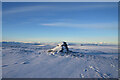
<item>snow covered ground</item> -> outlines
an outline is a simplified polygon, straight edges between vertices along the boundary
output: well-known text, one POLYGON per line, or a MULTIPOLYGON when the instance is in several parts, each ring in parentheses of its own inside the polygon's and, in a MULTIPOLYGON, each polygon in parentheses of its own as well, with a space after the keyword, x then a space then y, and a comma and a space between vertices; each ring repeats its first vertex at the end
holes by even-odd
POLYGON ((58 55, 49 55, 51 54, 47 51, 54 47, 58 44, 52 43, 53 44, 49 43, 37 44, 19 43, 3 43, 2 50, 2 58, 3 66, 2 64, 3 75, 2 73, 3 78, 118 78, 118 47, 116 46, 82 46, 78 44, 74 45, 70 45, 68 46, 71 51, 74 51, 75 54, 82 54, 82 56, 66 55, 62 56, 58 55))

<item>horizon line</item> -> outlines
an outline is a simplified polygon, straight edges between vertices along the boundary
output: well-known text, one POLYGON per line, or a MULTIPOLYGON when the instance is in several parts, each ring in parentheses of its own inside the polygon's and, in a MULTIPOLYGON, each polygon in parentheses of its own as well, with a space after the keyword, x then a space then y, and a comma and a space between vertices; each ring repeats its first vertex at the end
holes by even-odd
MULTIPOLYGON (((47 42, 39 41, 10 41, 2 40, 4 41, 0 41, 1 42, 13 42, 26 43, 59 43, 64 41, 48 41, 50 42, 46 41, 47 42)), ((66 41, 64 42, 71 43, 77 43, 90 44, 105 44, 114 45, 118 45, 120 43, 116 43, 104 42, 82 42, 70 41, 66 41)))

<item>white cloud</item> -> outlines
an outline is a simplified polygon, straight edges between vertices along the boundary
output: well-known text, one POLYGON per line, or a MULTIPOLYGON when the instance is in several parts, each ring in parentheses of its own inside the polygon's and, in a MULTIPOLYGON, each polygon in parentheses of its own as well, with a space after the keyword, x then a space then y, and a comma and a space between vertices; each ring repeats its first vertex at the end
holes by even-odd
POLYGON ((117 23, 93 23, 87 24, 83 24, 75 23, 77 24, 73 23, 67 23, 63 22, 65 23, 62 22, 60 23, 50 23, 40 24, 40 25, 54 27, 70 27, 83 28, 87 28, 92 29, 90 28, 99 29, 109 29, 113 30, 113 29, 117 30, 118 27, 116 26, 118 26, 117 23))
POLYGON ((40 11, 46 10, 61 11, 67 11, 82 10, 89 10, 93 9, 108 8, 113 8, 118 6, 116 5, 108 4, 104 4, 100 3, 102 4, 95 4, 91 5, 93 4, 85 5, 87 4, 83 5, 73 5, 75 6, 71 5, 67 4, 69 5, 56 5, 58 6, 52 5, 41 5, 27 6, 23 6, 19 7, 11 8, 8 10, 4 10, 4 7, 3 9, 3 13, 6 14, 10 14, 24 12, 34 11, 38 11, 42 10, 40 11))
MULTIPOLYGON (((39 25, 48 26, 57 26, 58 24, 59 23, 44 23, 39 25)), ((60 26, 61 25, 59 25, 59 26, 60 26)))
POLYGON ((49 7, 45 6, 24 6, 20 7, 12 8, 8 10, 3 10, 3 13, 6 14, 18 13, 23 12, 35 11, 40 10, 49 9, 49 7))

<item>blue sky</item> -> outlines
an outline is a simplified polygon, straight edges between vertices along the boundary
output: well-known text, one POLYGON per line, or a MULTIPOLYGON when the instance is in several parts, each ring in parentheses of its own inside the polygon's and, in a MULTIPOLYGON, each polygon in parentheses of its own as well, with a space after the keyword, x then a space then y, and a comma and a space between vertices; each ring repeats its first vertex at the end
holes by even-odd
POLYGON ((2 4, 3 14, 3 40, 8 41, 15 41, 34 42, 58 42, 62 41, 75 42, 87 42, 91 43, 96 42, 103 42, 108 43, 117 44, 118 38, 118 10, 117 3, 109 2, 98 2, 100 3, 92 2, 88 2, 90 3, 84 2, 86 3, 82 2, 69 2, 71 3, 65 2, 58 3, 56 2, 17 2, 5 2, 2 4))

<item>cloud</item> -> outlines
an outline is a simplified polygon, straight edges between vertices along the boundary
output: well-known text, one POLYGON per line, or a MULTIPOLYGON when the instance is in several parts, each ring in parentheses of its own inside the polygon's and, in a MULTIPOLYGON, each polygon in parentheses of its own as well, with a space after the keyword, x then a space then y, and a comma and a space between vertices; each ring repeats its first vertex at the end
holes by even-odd
POLYGON ((57 28, 57 24, 59 26, 61 25, 58 23, 44 23, 39 25, 48 26, 56 26, 57 28))
POLYGON ((47 5, 41 5, 27 6, 16 7, 12 8, 6 9, 3 8, 3 13, 6 14, 23 13, 22 12, 38 11, 45 11, 49 10, 54 11, 68 11, 83 10, 90 10, 94 9, 107 8, 112 8, 117 7, 117 5, 111 4, 101 4, 103 3, 99 4, 95 3, 97 4, 92 4, 78 5, 71 5, 73 4, 69 5, 71 4, 61 5, 63 4, 59 5, 49 5, 51 4, 47 5))
POLYGON ((57 27, 69 27, 80 28, 93 29, 109 29, 113 30, 113 29, 117 30, 118 27, 116 26, 118 26, 117 23, 96 23, 84 24, 74 23, 70 23, 60 22, 62 23, 58 22, 60 23, 51 23, 39 24, 43 26, 57 27))
POLYGON ((24 6, 20 7, 12 8, 8 10, 3 10, 3 13, 6 14, 21 13, 22 12, 37 11, 40 10, 49 9, 49 7, 45 6, 24 6))

